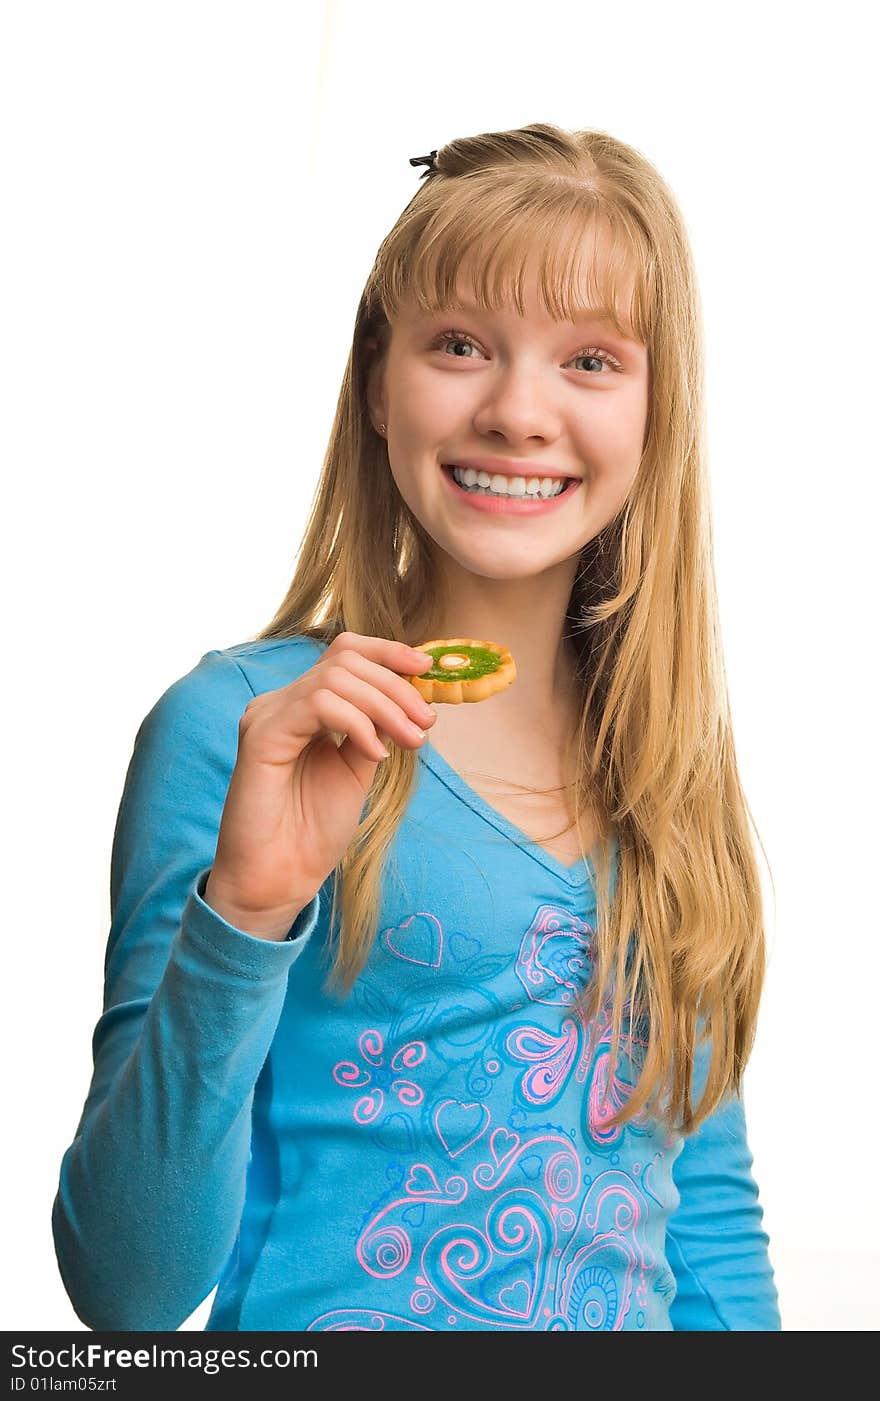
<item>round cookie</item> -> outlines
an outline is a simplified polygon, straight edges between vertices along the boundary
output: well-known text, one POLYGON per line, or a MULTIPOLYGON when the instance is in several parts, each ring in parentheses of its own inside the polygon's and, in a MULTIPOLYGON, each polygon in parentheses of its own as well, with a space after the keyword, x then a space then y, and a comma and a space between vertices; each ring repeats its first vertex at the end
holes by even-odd
POLYGON ((418 645, 416 650, 427 653, 435 659, 431 670, 407 678, 428 704, 442 702, 455 704, 479 702, 504 689, 516 680, 516 667, 510 651, 499 644, 466 638, 432 640, 418 645))

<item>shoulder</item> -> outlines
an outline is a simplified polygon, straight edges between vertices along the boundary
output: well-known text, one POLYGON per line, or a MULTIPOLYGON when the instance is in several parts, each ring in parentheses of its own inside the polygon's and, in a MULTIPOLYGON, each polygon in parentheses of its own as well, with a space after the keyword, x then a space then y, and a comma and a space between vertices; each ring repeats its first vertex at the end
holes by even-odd
POLYGON ((232 669, 238 670, 253 696, 290 684, 317 662, 328 644, 324 641, 302 633, 289 637, 252 640, 208 652, 198 665, 204 666, 214 674, 232 669))
POLYGON ((202 727, 221 720, 236 725, 252 697, 289 685, 316 663, 328 644, 305 634, 290 637, 248 641, 207 651, 190 670, 173 681, 160 695, 142 722, 140 736, 151 728, 202 727))

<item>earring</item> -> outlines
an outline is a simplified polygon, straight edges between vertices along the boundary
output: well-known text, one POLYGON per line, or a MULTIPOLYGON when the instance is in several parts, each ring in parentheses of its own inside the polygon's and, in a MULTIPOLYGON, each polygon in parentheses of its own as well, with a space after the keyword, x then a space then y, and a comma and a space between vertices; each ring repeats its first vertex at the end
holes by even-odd
POLYGON ((378 424, 377 430, 380 435, 384 437, 387 431, 385 423, 378 424))

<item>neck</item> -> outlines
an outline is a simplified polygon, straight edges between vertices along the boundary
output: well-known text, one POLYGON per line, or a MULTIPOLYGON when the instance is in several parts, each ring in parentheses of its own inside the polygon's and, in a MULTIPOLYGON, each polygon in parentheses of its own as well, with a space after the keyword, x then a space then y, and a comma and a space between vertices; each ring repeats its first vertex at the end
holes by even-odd
POLYGON ((575 556, 538 576, 498 580, 474 575, 448 560, 437 574, 440 587, 433 614, 413 643, 452 637, 498 642, 508 648, 516 662, 517 680, 512 686, 491 699, 498 720, 519 729, 540 718, 568 718, 578 702, 573 644, 562 636, 565 616, 578 561, 575 556))

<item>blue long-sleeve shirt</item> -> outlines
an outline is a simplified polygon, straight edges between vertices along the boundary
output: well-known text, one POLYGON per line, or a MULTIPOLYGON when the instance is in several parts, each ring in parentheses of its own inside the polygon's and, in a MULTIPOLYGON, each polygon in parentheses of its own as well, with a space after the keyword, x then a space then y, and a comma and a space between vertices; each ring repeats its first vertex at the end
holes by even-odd
POLYGON ((287 685, 317 661, 324 644, 300 636, 212 650, 162 694, 138 729, 114 833, 103 1009, 93 1036, 94 1074, 73 1141, 63 1156, 51 1223, 61 1278, 79 1319, 98 1330, 176 1329, 218 1285, 207 1330, 779 1329, 779 1311, 740 1098, 731 1098, 685 1141, 643 1118, 609 1131, 604 1119, 626 1090, 626 1060, 610 1085, 605 1027, 591 1056, 573 998, 588 972, 596 904, 593 867, 561 864, 493 808, 426 741, 418 756, 418 783, 390 852, 376 942, 349 998, 326 993, 332 875, 279 943, 231 927, 203 898, 237 749, 239 718, 252 696, 287 685))

